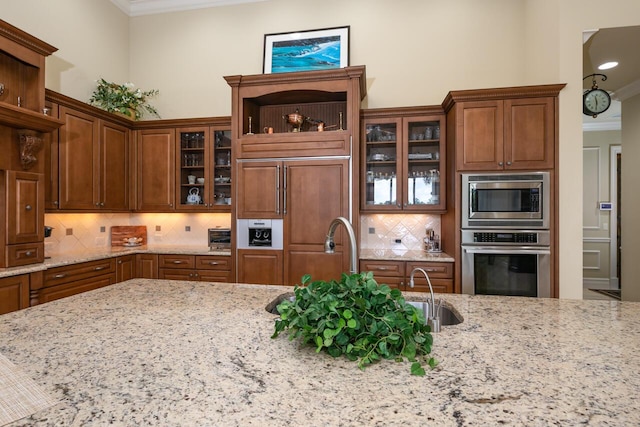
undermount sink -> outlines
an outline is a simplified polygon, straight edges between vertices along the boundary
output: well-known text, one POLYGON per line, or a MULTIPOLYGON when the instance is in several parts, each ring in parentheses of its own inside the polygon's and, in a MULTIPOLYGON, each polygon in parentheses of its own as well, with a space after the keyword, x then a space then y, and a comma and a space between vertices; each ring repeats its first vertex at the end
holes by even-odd
MULTIPOLYGON (((440 326, 447 326, 456 325, 462 323, 464 319, 462 315, 451 305, 444 301, 440 310, 440 326)), ((280 314, 277 310, 277 305, 278 305, 285 300, 294 301, 296 295, 292 292, 288 292, 278 296, 265 307, 266 311, 272 314, 280 314)), ((405 301, 409 304, 423 311, 423 305, 427 303, 423 301, 405 301)))
MULTIPOLYGON (((464 320, 463 316, 452 306, 445 301, 443 301, 440 310, 440 326, 450 326, 459 324, 463 322, 464 320)), ((409 304, 420 310, 423 310, 423 306, 427 303, 424 301, 405 301, 409 304)))

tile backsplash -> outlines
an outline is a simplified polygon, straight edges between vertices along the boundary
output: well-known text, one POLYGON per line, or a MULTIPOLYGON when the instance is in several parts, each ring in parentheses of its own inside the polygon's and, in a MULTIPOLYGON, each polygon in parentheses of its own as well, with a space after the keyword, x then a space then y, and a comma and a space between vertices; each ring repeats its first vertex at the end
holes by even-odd
POLYGON ((53 227, 51 236, 45 239, 45 252, 47 256, 58 253, 75 252, 98 247, 111 247, 110 234, 111 226, 134 225, 147 225, 148 245, 198 245, 207 246, 208 242, 207 229, 218 226, 225 227, 230 227, 230 213, 158 213, 130 214, 126 213, 108 214, 95 214, 91 213, 77 214, 45 214, 45 225, 53 227))
MULTIPOLYGON (((131 214, 125 213, 105 214, 89 213, 79 214, 45 214, 45 225, 53 227, 51 236, 45 239, 45 255, 80 251, 100 247, 111 247, 110 232, 111 226, 132 225, 147 225, 148 245, 207 245, 207 229, 218 226, 230 227, 231 216, 227 213, 155 213, 131 214)), ((423 249, 423 239, 427 228, 434 230, 436 234, 440 234, 440 216, 419 214, 369 214, 360 216, 361 224, 360 248, 365 249, 399 249, 416 250, 423 249)))
POLYGON ((361 249, 395 249, 418 250, 424 249, 423 239, 426 233, 426 229, 433 229, 436 235, 440 235, 441 228, 439 215, 415 214, 370 214, 368 215, 361 215, 361 230, 360 245, 361 249), (400 243, 396 242, 399 239, 400 243))

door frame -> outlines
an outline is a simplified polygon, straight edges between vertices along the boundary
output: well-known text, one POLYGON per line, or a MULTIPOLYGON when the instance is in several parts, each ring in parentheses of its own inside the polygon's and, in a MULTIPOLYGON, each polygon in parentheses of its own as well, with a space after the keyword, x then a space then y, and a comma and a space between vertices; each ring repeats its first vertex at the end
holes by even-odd
POLYGON ((617 219, 618 209, 618 168, 617 155, 622 153, 622 145, 610 145, 610 175, 609 186, 611 207, 609 223, 610 223, 609 234, 610 232, 610 266, 609 270, 610 274, 610 289, 620 289, 620 281, 617 272, 617 249, 618 243, 617 235, 618 223, 617 219))

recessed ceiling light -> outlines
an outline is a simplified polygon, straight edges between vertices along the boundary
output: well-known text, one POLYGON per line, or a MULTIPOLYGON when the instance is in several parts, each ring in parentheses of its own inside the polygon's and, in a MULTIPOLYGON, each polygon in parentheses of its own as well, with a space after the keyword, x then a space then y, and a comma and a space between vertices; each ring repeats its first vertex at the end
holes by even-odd
POLYGON ((613 61, 609 62, 607 62, 602 64, 599 66, 598 67, 599 70, 605 70, 613 68, 617 66, 619 62, 613 61))

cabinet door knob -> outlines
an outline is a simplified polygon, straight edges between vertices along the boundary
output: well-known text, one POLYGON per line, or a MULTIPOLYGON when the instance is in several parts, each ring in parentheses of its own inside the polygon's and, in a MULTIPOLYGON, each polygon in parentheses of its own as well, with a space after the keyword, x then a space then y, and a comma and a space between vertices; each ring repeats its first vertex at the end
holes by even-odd
POLYGON ((95 205, 97 207, 99 207, 100 203, 99 205, 99 202, 96 202, 95 205))
POLYGON ((499 166, 503 166, 503 162, 501 161, 499 162, 498 163, 499 166))
POLYGON ((28 257, 32 256, 32 252, 30 251, 28 251, 24 254, 28 257))
POLYGON ((506 165, 507 164, 509 166, 513 163, 511 161, 507 161, 506 165))
POLYGON ((32 209, 32 206, 28 204, 25 206, 25 208, 28 212, 29 211, 32 209))

